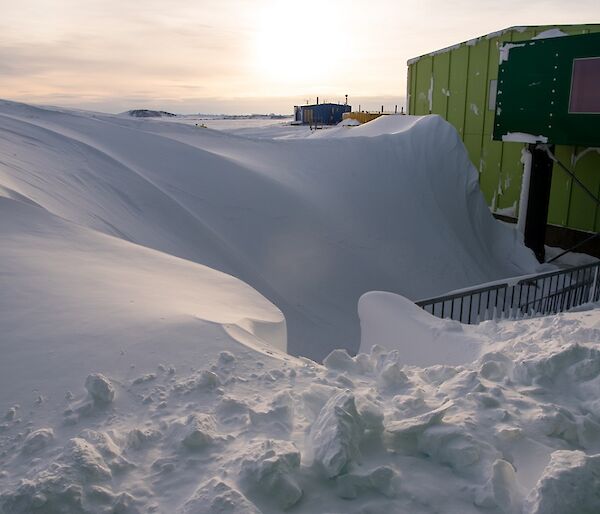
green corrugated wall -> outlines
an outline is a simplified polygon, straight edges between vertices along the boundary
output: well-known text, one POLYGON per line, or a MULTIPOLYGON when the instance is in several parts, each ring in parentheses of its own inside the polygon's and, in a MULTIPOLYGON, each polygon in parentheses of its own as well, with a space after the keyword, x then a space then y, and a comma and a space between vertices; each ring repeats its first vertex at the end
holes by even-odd
MULTIPOLYGON (((517 216, 522 174, 521 153, 523 145, 518 143, 504 143, 492 140, 494 110, 489 108, 490 81, 497 79, 500 43, 529 39, 546 30, 556 28, 570 35, 600 32, 600 24, 588 25, 566 25, 513 28, 497 33, 482 37, 409 61, 408 78, 408 113, 418 115, 439 114, 453 124, 461 136, 472 162, 480 173, 480 188, 493 211, 517 216)), ((600 210, 593 200, 559 167, 554 166, 548 223, 586 231, 600 231, 600 210)), ((593 192, 600 197, 600 150, 568 146, 556 146, 556 157, 573 170, 578 178, 593 192)))

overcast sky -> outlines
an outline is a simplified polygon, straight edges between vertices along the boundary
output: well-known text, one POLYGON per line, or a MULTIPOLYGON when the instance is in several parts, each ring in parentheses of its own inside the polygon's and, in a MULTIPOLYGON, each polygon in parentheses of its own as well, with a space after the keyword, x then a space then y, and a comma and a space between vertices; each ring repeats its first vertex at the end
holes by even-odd
POLYGON ((142 107, 159 108, 180 113, 216 113, 291 112, 293 105, 315 99, 341 101, 347 93, 351 104, 371 109, 403 104, 406 91, 406 59, 509 26, 600 22, 600 1, 596 0, 478 0, 332 0, 143 0, 0 0, 0 98, 115 112, 142 107))

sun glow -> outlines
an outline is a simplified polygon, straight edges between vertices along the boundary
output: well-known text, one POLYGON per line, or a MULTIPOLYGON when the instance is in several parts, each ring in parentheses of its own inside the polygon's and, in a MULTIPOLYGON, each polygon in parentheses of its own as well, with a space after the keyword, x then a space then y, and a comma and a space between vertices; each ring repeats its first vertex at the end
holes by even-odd
POLYGON ((314 1, 302 2, 279 1, 270 3, 260 11, 257 28, 255 51, 256 69, 269 83, 289 85, 293 83, 303 87, 331 82, 342 69, 345 53, 349 51, 343 20, 343 12, 336 2, 318 2, 314 1))

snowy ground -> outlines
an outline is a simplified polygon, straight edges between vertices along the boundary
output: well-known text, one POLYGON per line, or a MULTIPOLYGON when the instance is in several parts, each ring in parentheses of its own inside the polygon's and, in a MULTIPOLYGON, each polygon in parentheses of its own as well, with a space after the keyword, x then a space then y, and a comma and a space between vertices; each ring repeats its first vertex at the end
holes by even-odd
POLYGON ((0 513, 276 513, 464 513, 563 514, 600 512, 600 305, 546 318, 468 326, 431 317, 408 300, 499 278, 534 272, 538 266, 510 227, 493 220, 477 188, 477 177, 455 132, 437 117, 392 117, 360 127, 341 127, 286 141, 264 132, 291 128, 270 126, 239 135, 175 123, 0 103, 0 513), (284 353, 299 355, 326 356, 322 364, 284 353))
POLYGON ((186 115, 166 120, 176 123, 181 123, 190 125, 196 127, 204 127, 214 130, 223 131, 232 134, 260 139, 275 139, 302 138, 310 136, 311 132, 309 126, 296 125, 292 125, 293 118, 278 119, 260 118, 255 119, 251 118, 238 118, 234 119, 220 118, 211 118, 199 117, 191 115, 186 115))
MULTIPOLYGON (((597 395, 600 385, 600 320, 594 310, 520 322, 487 322, 464 333, 457 324, 422 326, 420 338, 435 337, 443 345, 462 337, 477 345, 477 358, 460 365, 406 366, 402 353, 379 347, 353 358, 338 350, 326 358, 324 366, 279 355, 259 354, 224 337, 218 346, 202 339, 207 335, 198 332, 198 344, 205 343, 202 354, 175 369, 176 351, 148 356, 120 356, 132 369, 96 366, 97 374, 79 373, 79 385, 68 391, 30 391, 28 399, 8 410, 0 434, 0 451, 4 470, 0 475, 0 507, 7 513, 51 512, 272 513, 287 510, 300 513, 399 512, 430 513, 594 513, 600 505, 600 403, 597 395)), ((396 311, 396 322, 415 315, 409 307, 396 311)), ((118 343, 127 348, 127 335, 122 335, 118 343)))

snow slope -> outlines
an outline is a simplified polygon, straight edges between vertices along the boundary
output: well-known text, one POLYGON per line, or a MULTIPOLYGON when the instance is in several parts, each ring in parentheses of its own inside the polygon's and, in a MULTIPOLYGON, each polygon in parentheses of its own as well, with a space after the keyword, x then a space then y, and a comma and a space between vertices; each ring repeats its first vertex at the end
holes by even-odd
POLYGON ((465 325, 453 320, 433 317, 409 300, 399 295, 391 293, 373 291, 365 294, 359 300, 358 309, 361 326, 360 353, 370 353, 374 345, 398 351, 398 361, 406 365, 429 366, 440 364, 451 365, 458 365, 471 362, 479 356, 484 346, 474 325, 465 325))
MULTIPOLYGON (((172 324, 164 333, 162 350, 138 351, 135 338, 140 327, 116 322, 95 341, 107 355, 92 354, 83 361, 63 351, 70 383, 78 377, 80 383, 66 392, 62 380, 50 390, 28 390, 18 405, 9 405, 0 426, 0 514, 50 513, 75 514, 123 513, 206 514, 218 513, 372 513, 395 512, 462 514, 545 514, 596 513, 600 507, 600 404, 596 395, 600 384, 600 325, 597 310, 517 322, 484 322, 470 335, 480 341, 480 356, 464 365, 405 366, 401 353, 377 347, 352 359, 344 350, 335 350, 322 365, 273 353, 258 353, 225 336, 215 344, 218 333, 196 323, 192 335, 185 324, 172 324), (193 340, 197 349, 184 351, 187 362, 178 367, 170 365, 193 340), (119 347, 125 348, 125 356, 111 356, 119 347)), ((62 318, 66 324, 94 316, 96 304, 86 302, 78 309, 69 309, 62 318)), ((421 341, 434 337, 434 323, 424 323, 412 333, 421 341)), ((22 374, 37 371, 26 366, 30 355, 20 360, 22 374)), ((50 339, 61 328, 47 326, 50 339)), ((62 341, 72 348, 80 341, 62 341)))
POLYGON ((54 214, 78 224, 239 277, 280 308, 287 321, 289 352, 320 359, 337 346, 357 352, 360 333, 356 307, 360 295, 371 290, 388 290, 415 299, 503 277, 533 272, 537 264, 531 253, 518 242, 514 231, 494 221, 478 189, 477 175, 455 130, 439 117, 386 116, 361 127, 339 127, 354 137, 333 137, 336 129, 319 132, 318 136, 295 140, 258 140, 177 123, 28 106, 0 101, 0 186, 38 204, 54 214))
POLYGON ((156 358, 166 358, 170 365, 183 366, 226 341, 235 341, 259 350, 284 353, 286 349, 285 321, 280 311, 249 286, 232 277, 203 266, 149 249, 69 223, 26 201, 0 197, 0 291, 0 349, 2 364, 0 371, 0 401, 4 407, 9 403, 27 401, 34 393, 43 397, 63 397, 65 392, 78 386, 80 375, 90 373, 99 367, 120 374, 124 379, 136 372, 130 365, 156 365, 156 358))
POLYGON ((326 513, 563 514, 600 512, 600 317, 598 308, 519 322, 486 322, 471 328, 432 318, 402 297, 375 291, 360 297, 365 352, 352 357, 344 350, 333 350, 321 364, 284 354, 287 327, 293 326, 297 353, 320 353, 342 341, 357 349, 356 301, 365 290, 383 288, 423 295, 536 268, 531 255, 515 242, 512 230, 493 222, 475 186, 475 176, 453 131, 436 117, 402 120, 403 126, 376 128, 357 137, 313 137, 300 141, 261 141, 168 123, 42 109, 3 102, 0 123, 0 514, 101 514, 326 513), (279 305, 285 314, 249 285, 203 264, 235 273, 279 305))

